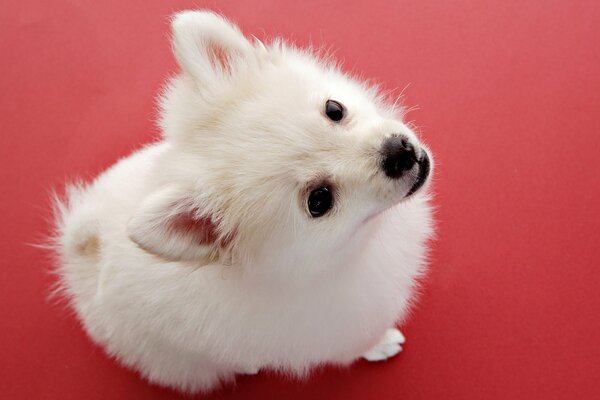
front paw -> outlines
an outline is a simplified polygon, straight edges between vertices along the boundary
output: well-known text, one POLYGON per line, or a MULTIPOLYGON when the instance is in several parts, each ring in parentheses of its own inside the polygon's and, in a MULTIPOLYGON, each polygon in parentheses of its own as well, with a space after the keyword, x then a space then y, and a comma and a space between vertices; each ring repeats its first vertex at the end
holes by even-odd
POLYGON ((402 349, 401 344, 405 343, 405 338, 399 330, 395 328, 390 328, 385 333, 379 343, 363 354, 363 358, 371 362, 382 361, 392 357, 399 353, 402 349))
POLYGON ((259 368, 257 367, 242 367, 244 368, 239 368, 236 372, 237 374, 244 375, 257 375, 259 372, 259 368))

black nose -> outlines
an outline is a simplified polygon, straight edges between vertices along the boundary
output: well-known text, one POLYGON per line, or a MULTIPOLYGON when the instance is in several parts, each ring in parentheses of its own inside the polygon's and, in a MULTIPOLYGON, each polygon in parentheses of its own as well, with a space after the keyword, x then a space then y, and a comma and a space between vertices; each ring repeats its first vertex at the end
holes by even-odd
POLYGON ((392 136, 384 140, 382 148, 382 153, 383 157, 381 166, 386 175, 391 178, 396 179, 402 176, 404 172, 410 170, 417 161, 414 146, 409 142, 407 138, 400 136, 392 136))

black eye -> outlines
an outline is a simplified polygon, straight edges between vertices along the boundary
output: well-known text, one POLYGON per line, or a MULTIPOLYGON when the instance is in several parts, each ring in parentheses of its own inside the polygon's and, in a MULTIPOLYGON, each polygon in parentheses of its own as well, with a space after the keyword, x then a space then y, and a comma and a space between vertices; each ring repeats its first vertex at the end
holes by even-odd
POLYGON ((325 108, 325 113, 329 119, 335 122, 339 122, 344 118, 346 111, 344 106, 340 103, 336 101, 332 100, 327 100, 325 108))
POLYGON ((331 208, 333 203, 333 199, 331 190, 327 187, 320 187, 312 190, 308 198, 308 208, 310 213, 312 217, 316 218, 325 215, 331 208))

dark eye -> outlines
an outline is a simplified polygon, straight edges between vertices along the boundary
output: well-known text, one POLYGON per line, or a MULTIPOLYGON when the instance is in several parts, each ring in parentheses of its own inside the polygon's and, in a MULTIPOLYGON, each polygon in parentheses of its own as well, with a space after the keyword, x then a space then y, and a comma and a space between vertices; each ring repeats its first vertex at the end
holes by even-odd
POLYGON ((327 100, 325 108, 325 113, 329 119, 335 122, 341 121, 344 117, 346 113, 345 107, 340 103, 336 101, 332 100, 327 100))
POLYGON ((331 208, 333 203, 333 199, 331 190, 327 187, 320 187, 312 190, 308 198, 308 208, 310 213, 312 217, 316 218, 325 215, 331 208))

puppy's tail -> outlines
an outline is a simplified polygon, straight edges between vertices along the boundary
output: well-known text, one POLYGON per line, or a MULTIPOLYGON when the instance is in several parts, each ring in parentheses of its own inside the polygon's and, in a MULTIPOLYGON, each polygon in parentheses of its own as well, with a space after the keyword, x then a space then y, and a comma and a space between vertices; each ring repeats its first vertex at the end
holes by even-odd
POLYGON ((53 231, 51 236, 44 247, 49 248, 55 256, 57 267, 55 271, 58 276, 57 283, 51 295, 55 296, 77 298, 79 294, 73 292, 83 289, 88 293, 94 293, 93 288, 97 285, 98 271, 102 244, 97 216, 96 204, 84 200, 88 189, 81 183, 66 185, 64 197, 52 192, 53 224, 53 231))

